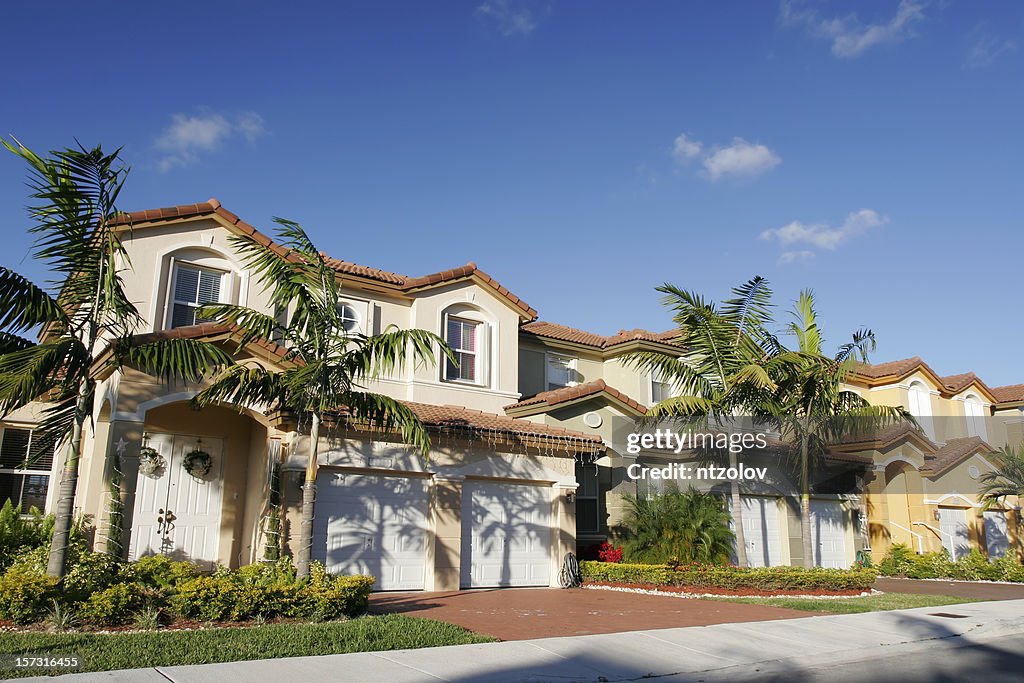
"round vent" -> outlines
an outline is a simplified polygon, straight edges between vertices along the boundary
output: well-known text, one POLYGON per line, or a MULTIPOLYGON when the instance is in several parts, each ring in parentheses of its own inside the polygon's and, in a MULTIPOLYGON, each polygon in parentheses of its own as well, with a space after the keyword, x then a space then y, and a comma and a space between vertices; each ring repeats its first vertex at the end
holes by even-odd
POLYGON ((972 464, 968 469, 969 476, 973 479, 978 479, 980 475, 980 471, 978 467, 972 464))
POLYGON ((584 422, 587 426, 595 429, 601 426, 603 422, 603 420, 600 414, 596 412, 589 412, 584 415, 584 422))

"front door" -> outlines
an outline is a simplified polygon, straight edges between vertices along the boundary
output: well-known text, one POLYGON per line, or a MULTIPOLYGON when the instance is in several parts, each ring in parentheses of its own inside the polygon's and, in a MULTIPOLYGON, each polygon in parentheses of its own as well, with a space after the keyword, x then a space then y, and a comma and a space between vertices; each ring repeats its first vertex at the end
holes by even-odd
POLYGON ((970 544, 966 510, 957 508, 939 508, 940 531, 943 545, 950 554, 951 559, 955 561, 966 556, 970 551, 970 544))
POLYGON ((182 435, 152 434, 147 443, 164 458, 164 467, 149 474, 139 473, 128 558, 134 560, 147 555, 162 554, 177 560, 189 560, 208 567, 216 563, 222 495, 222 460, 223 442, 218 439, 182 435), (212 465, 208 474, 201 476, 190 474, 183 466, 184 457, 196 450, 201 450, 211 455, 212 465))
POLYGON ((984 511, 984 525, 988 555, 990 560, 1001 558, 1005 556, 1009 548, 1008 526, 1005 512, 997 510, 984 511))

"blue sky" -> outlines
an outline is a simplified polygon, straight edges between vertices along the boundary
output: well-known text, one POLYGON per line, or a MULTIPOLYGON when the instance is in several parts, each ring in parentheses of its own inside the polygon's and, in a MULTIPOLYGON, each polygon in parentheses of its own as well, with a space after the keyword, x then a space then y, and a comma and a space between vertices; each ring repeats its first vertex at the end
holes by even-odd
MULTIPOLYGON (((770 279, 785 308, 805 286, 816 290, 828 340, 840 344, 855 327, 871 326, 879 338, 876 362, 921 354, 941 375, 973 370, 992 385, 1024 382, 1016 351, 1024 332, 1017 277, 1021 261, 1024 6, 1019 3, 906 0, 899 2, 534 2, 523 0, 473 0, 469 2, 275 3, 57 3, 17 3, 6 8, 0 129, 40 151, 81 142, 123 148, 133 169, 121 208, 128 210, 202 201, 212 196, 253 224, 267 229, 274 214, 301 221, 323 250, 337 257, 417 276, 473 261, 540 311, 541 318, 601 333, 636 327, 664 330, 670 323, 652 287, 666 280, 719 300, 730 287, 760 273, 770 279)), ((9 154, 0 158, 0 219, 7 245, 0 263, 40 276, 27 256, 25 168, 9 154)))

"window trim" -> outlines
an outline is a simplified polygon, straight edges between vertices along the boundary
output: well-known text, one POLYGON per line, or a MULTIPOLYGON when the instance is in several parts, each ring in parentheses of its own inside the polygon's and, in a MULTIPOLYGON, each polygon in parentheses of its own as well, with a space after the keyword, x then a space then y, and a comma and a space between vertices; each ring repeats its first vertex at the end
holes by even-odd
POLYGON ((663 380, 656 379, 659 375, 657 369, 652 369, 649 374, 648 390, 649 406, 652 406, 659 402, 655 400, 654 391, 654 384, 661 384, 667 386, 668 394, 666 398, 671 398, 676 396, 675 387, 672 382, 667 382, 663 380))
POLYGON ((369 300, 358 299, 346 296, 340 296, 336 305, 339 307, 344 305, 349 307, 355 312, 357 320, 357 326, 348 334, 362 334, 368 336, 372 335, 372 305, 369 300))
MULTIPOLYGON (((17 468, 0 467, 0 475, 23 476, 43 476, 47 477, 46 486, 46 492, 43 497, 43 512, 47 510, 52 491, 51 486, 53 482, 54 468, 57 463, 57 444, 54 444, 54 453, 52 457, 50 469, 29 468, 25 467, 17 468)), ((0 425, 0 444, 1 446, 8 430, 12 429, 25 431, 29 432, 25 455, 25 465, 32 450, 32 445, 37 429, 32 426, 0 425)), ((23 477, 21 494, 17 503, 21 505, 24 489, 24 479, 23 477)), ((28 512, 23 509, 23 513, 28 512)))
POLYGON ((198 307, 194 302, 179 301, 175 299, 175 293, 179 272, 182 267, 202 272, 220 274, 220 283, 218 297, 218 303, 224 303, 229 301, 230 291, 232 284, 231 271, 202 265, 189 261, 177 259, 172 256, 170 260, 170 275, 165 300, 164 330, 173 329, 174 306, 179 303, 198 307))
POLYGON ((444 313, 443 320, 442 338, 448 343, 448 323, 452 320, 475 325, 478 331, 478 337, 476 341, 476 350, 472 352, 462 351, 462 353, 473 353, 475 360, 474 366, 475 380, 448 377, 446 358, 440 365, 441 381, 445 383, 477 387, 489 387, 489 359, 491 352, 490 345, 489 324, 483 320, 479 320, 456 314, 444 313))

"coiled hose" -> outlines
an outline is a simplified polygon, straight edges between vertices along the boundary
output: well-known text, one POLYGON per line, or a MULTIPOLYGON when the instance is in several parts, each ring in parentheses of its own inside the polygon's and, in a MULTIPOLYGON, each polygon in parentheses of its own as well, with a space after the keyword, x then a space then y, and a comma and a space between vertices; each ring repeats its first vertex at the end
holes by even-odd
POLYGON ((571 551, 564 556, 562 567, 559 576, 559 582, 562 588, 570 588, 582 586, 582 579, 579 564, 575 555, 571 551))

